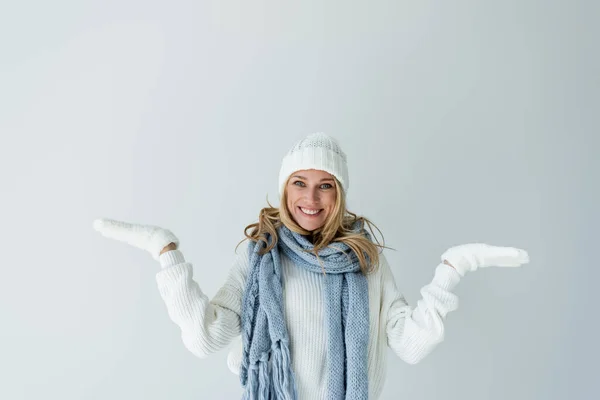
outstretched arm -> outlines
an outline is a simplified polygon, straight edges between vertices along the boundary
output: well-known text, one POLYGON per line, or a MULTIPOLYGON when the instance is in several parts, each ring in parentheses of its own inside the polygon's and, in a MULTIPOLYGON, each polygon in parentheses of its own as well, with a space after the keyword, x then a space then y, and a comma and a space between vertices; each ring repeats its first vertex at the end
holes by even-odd
POLYGON ((483 243, 470 243, 451 247, 442 254, 441 258, 442 262, 436 268, 432 282, 424 286, 421 290, 422 299, 417 302, 417 306, 413 309, 409 306, 404 297, 397 289, 394 278, 386 259, 382 256, 382 306, 389 306, 386 328, 388 343, 398 356, 407 362, 413 364, 419 362, 437 346, 444 338, 444 321, 448 313, 458 308, 458 298, 452 291, 463 275, 470 271, 475 271, 480 268, 495 266, 504 267, 518 267, 529 262, 529 256, 526 250, 513 247, 496 246, 483 243))
POLYGON ((164 269, 156 275, 159 291, 166 305, 170 317, 180 328, 184 344, 191 352, 200 357, 204 357, 223 348, 237 335, 241 333, 241 306, 248 266, 247 241, 239 249, 226 282, 211 301, 207 297, 193 279, 193 268, 191 263, 185 261, 183 254, 178 248, 179 240, 171 231, 158 226, 132 223, 104 218, 94 220, 93 228, 106 237, 126 243, 149 252, 155 260, 159 261, 164 269))
POLYGON ((386 326, 388 345, 400 358, 410 364, 416 364, 432 351, 444 338, 444 321, 448 312, 458 309, 458 297, 451 292, 461 277, 453 267, 445 263, 440 263, 435 270, 433 280, 428 284, 422 287, 420 291, 422 297, 414 308, 409 305, 402 294, 397 288, 395 280, 386 258, 381 253, 382 283, 382 306, 388 307, 386 326))
POLYGON ((172 321, 179 326, 183 342, 187 349, 197 356, 203 358, 227 346, 232 340, 241 333, 241 307, 243 291, 247 274, 248 261, 246 241, 239 248, 232 267, 224 284, 211 301, 193 278, 193 268, 191 263, 186 262, 180 250, 170 250, 161 254, 159 260, 163 269, 156 276, 159 292, 165 303, 169 315, 172 321))

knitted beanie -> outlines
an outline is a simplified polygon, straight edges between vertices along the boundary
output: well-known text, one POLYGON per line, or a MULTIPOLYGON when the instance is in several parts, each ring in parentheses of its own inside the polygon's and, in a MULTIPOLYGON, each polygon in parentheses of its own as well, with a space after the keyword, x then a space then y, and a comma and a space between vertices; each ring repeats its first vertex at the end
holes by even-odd
POLYGON ((297 142, 289 151, 283 159, 279 175, 279 194, 282 195, 286 183, 290 175, 296 171, 301 170, 315 169, 325 171, 336 177, 341 184, 344 195, 346 194, 349 186, 349 181, 346 155, 342 150, 338 142, 333 138, 321 132, 317 132, 309 135, 297 142))

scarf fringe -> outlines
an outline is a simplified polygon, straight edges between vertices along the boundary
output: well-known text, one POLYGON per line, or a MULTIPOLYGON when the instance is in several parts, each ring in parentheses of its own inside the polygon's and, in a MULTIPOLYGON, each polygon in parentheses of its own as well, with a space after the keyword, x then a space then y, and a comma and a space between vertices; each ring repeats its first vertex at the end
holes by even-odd
POLYGON ((297 390, 294 375, 291 364, 291 358, 288 347, 282 345, 281 341, 277 341, 272 347, 271 351, 249 367, 247 371, 247 378, 243 400, 263 400, 267 399, 288 400, 297 400, 297 390))
POLYGON ((281 341, 277 341, 273 347, 272 357, 273 361, 273 386, 276 397, 274 398, 285 400, 296 400, 297 396, 297 393, 294 374, 291 365, 291 358, 288 346, 283 346, 281 341))
POLYGON ((269 361, 265 359, 266 360, 259 360, 249 368, 247 376, 247 381, 243 398, 245 400, 255 400, 270 399, 270 390, 271 384, 270 380, 269 361))

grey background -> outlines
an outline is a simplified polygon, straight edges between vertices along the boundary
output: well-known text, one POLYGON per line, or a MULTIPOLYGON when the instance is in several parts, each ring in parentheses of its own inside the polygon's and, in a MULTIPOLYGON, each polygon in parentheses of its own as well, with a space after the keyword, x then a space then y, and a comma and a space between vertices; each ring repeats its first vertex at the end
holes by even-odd
POLYGON ((236 399, 241 393, 237 377, 226 369, 226 350, 200 360, 183 348, 178 329, 169 319, 153 279, 160 266, 145 252, 102 237, 91 228, 94 218, 105 217, 168 227, 181 239, 181 250, 194 265, 196 281, 212 297, 225 279, 244 226, 255 221, 267 198, 277 206, 277 179, 281 158, 294 142, 310 132, 323 131, 337 138, 348 155, 350 176, 349 209, 373 219, 395 251, 385 250, 400 288, 414 306, 445 248, 476 241, 528 249, 532 262, 519 270, 491 268, 467 275, 455 290, 461 301, 459 309, 448 316, 446 340, 421 363, 410 367, 389 351, 387 382, 381 399, 597 399, 598 320, 597 313, 599 192, 598 129, 599 96, 598 3, 581 1, 381 1, 377 2, 155 1, 64 1, 3 2, 0 13, 0 136, 2 278, 0 282, 0 399, 236 399))

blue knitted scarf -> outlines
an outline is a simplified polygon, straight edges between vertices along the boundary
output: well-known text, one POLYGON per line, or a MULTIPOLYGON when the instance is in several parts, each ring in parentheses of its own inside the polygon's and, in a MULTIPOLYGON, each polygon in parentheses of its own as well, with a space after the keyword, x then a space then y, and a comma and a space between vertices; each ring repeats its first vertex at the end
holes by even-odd
MULTIPOLYGON (((242 327, 243 355, 240 373, 240 380, 245 389, 243 400, 297 400, 297 388, 289 348, 289 341, 284 312, 280 251, 292 260, 294 265, 322 275, 324 280, 324 325, 327 330, 328 356, 327 362, 328 384, 328 400, 346 399, 359 400, 368 398, 367 354, 369 330, 369 313, 367 280, 361 271, 356 254, 345 243, 335 242, 318 252, 322 266, 311 251, 314 247, 307 237, 293 232, 283 224, 277 231, 278 243, 272 250, 262 256, 258 254, 259 250, 266 247, 265 243, 251 241, 249 247, 249 271, 242 302, 242 327), (323 277, 323 266, 326 273, 323 277)), ((354 227, 370 237, 357 222, 354 227)))

